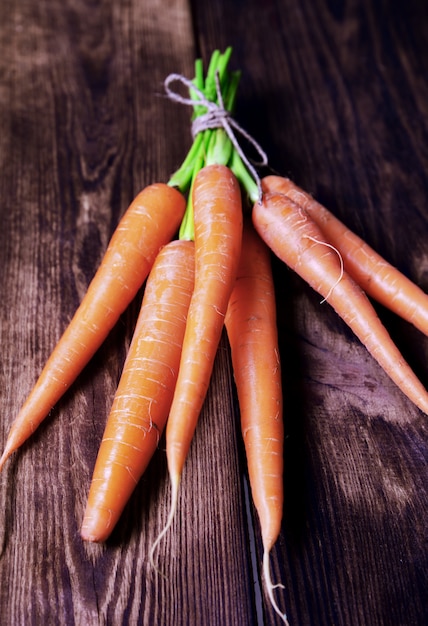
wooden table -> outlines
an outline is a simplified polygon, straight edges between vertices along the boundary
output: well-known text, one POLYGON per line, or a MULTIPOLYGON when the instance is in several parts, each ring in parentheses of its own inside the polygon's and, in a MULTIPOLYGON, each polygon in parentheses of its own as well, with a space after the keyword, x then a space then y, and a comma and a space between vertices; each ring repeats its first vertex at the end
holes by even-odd
MULTIPOLYGON (((428 288, 428 83, 427 78, 428 4, 420 2, 324 2, 316 0, 225 1, 192 3, 181 0, 105 0, 101 2, 63 0, 3 0, 0 6, 0 232, 1 444, 5 442, 10 424, 86 290, 121 214, 138 191, 149 182, 168 180, 190 146, 189 109, 166 99, 162 82, 171 71, 192 77, 195 56, 207 60, 214 49, 235 48, 230 66, 243 72, 235 117, 267 151, 272 170, 291 176, 427 292, 428 288)), ((210 388, 183 477, 176 521, 159 549, 159 560, 168 578, 157 576, 148 565, 148 552, 168 513, 169 490, 163 442, 107 545, 83 544, 79 531, 95 457, 138 311, 138 297, 86 369, 30 440, 9 460, 0 477, 0 622, 6 626, 55 625, 229 625, 281 623, 260 592, 261 551, 258 521, 249 502, 236 399, 226 337, 221 342, 210 388)), ((273 577, 286 585, 276 593, 293 626, 422 626, 427 620, 427 445, 425 416, 403 396, 336 315, 305 283, 274 258, 285 403, 285 500, 282 532, 272 554, 273 577)), ((377 306, 380 316, 423 383, 428 385, 428 339, 408 324, 377 306)))

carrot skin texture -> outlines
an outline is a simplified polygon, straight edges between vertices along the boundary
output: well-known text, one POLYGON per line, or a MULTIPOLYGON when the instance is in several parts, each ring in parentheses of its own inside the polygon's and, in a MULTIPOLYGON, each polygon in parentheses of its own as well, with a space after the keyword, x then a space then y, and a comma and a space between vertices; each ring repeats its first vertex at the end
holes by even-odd
POLYGON ((81 303, 68 326, 54 349, 33 389, 12 425, 0 463, 0 470, 11 453, 28 439, 84 368, 100 346, 145 281, 159 249, 171 239, 177 230, 185 211, 185 199, 178 191, 162 183, 156 183, 147 187, 137 195, 123 216, 111 239, 103 259, 81 303))
POLYGON ((85 540, 99 542, 105 541, 109 536, 156 449, 169 412, 177 377, 188 309, 194 285, 194 242, 176 240, 166 245, 158 255, 147 280, 142 305, 121 377, 114 399, 96 461, 80 536, 85 540))
POLYGON ((210 165, 201 169, 196 176, 193 191, 193 201, 195 236, 195 285, 189 309, 177 384, 166 429, 167 462, 170 475, 177 483, 184 464, 208 388, 214 361, 224 324, 224 318, 236 275, 240 255, 242 235, 242 208, 239 184, 229 168, 221 165, 210 165))
POLYGON ((259 517, 263 546, 263 575, 265 588, 272 607, 287 626, 287 617, 276 601, 274 591, 277 586, 272 583, 269 560, 271 550, 280 533, 283 509, 283 399, 276 319, 276 301, 271 266, 270 250, 257 234, 250 221, 244 223, 242 247, 236 282, 229 303, 225 320, 230 346, 241 417, 241 427, 246 453, 251 493, 259 517))
POLYGON ((428 414, 428 393, 401 355, 364 292, 345 271, 342 276, 338 253, 332 249, 320 229, 310 217, 306 210, 284 195, 266 193, 262 203, 254 204, 252 216, 255 227, 262 238, 277 256, 306 281, 310 286, 324 297, 348 325, 385 371, 408 398, 424 412, 428 414))
POLYGON ((381 304, 412 324, 428 337, 428 295, 418 286, 382 257, 357 235, 348 228, 326 208, 287 178, 279 176, 266 176, 261 183, 265 192, 283 193, 306 210, 322 231, 329 242, 337 248, 342 255, 346 271, 361 287, 366 293, 381 304))
POLYGON ((269 249, 249 223, 244 225, 241 257, 235 284, 228 306, 225 322, 231 350, 232 362, 241 416, 241 428, 245 446, 252 497, 259 517, 264 547, 269 551, 279 536, 283 510, 283 405, 281 375, 276 318, 276 304, 269 249))

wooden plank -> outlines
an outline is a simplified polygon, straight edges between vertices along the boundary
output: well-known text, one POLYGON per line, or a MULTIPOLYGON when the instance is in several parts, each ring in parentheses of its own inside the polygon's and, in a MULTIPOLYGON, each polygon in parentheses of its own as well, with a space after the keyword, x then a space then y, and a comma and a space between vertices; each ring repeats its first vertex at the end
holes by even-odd
MULTIPOLYGON (((189 146, 188 110, 164 99, 162 81, 171 70, 191 76, 195 50, 206 59, 214 48, 234 45, 233 65, 244 70, 236 117, 267 150, 273 169, 288 174, 314 194, 379 251, 427 290, 427 84, 424 68, 428 10, 415 0, 403 6, 353 1, 342 4, 302 1, 192 3, 192 12, 185 1, 38 2, 4 0, 0 8, 0 215, 0 261, 3 271, 0 293, 0 336, 3 354, 0 378, 1 441, 54 344, 83 295, 121 213, 144 183, 168 179, 189 146)), ((11 460, 0 477, 0 602, 2 621, 13 624, 251 624, 280 622, 265 602, 263 611, 256 601, 241 473, 242 462, 227 342, 222 341, 209 394, 184 474, 176 522, 158 551, 159 566, 169 577, 156 577, 147 564, 148 549, 167 518, 169 490, 162 445, 106 547, 82 544, 78 532, 96 452, 138 309, 137 301, 121 320, 104 347, 28 444, 11 460)), ((273 553, 274 578, 286 584, 278 596, 294 624, 420 625, 426 616, 426 426, 421 414, 406 401, 328 307, 296 277, 275 260, 280 339, 286 401, 285 502, 283 531, 273 553)), ((427 339, 379 307, 379 313, 415 370, 426 384, 427 339)), ((257 567, 261 556, 257 520, 253 513, 257 567)))
MULTIPOLYGON (((425 418, 403 397, 327 305, 279 262, 275 262, 281 348, 284 376, 286 442, 285 461, 286 496, 283 531, 273 555, 275 578, 286 584, 283 595, 277 594, 288 608, 291 624, 324 624, 417 625, 427 621, 426 584, 427 443, 425 418)), ((267 3, 210 3, 196 11, 196 29, 203 55, 208 56, 212 48, 234 45, 234 63, 243 70, 236 118, 267 150, 273 170, 290 176, 331 209, 383 255, 428 292, 428 222, 425 208, 427 193, 427 82, 422 59, 426 59, 427 9, 412 1, 406 4, 293 2, 275 0, 267 3)), ((427 338, 378 306, 382 318, 413 367, 427 385, 427 338)), ((268 610, 265 623, 280 623, 268 610)))
MULTIPOLYGON (((189 6, 185 1, 113 2, 32 2, 21 0, 1 3, 0 117, 2 128, 0 140, 0 190, 2 222, 0 251, 3 273, 0 302, 3 363, 1 370, 1 442, 5 441, 9 426, 87 288, 118 220, 133 196, 145 185, 156 180, 167 180, 190 146, 189 112, 168 102, 163 93, 163 79, 176 68, 191 73, 195 54, 189 6)), ((225 344, 219 352, 213 382, 183 482, 176 523, 157 553, 159 567, 167 577, 158 576, 148 565, 148 551, 165 522, 170 502, 163 443, 107 545, 83 545, 79 530, 95 457, 138 309, 138 301, 126 313, 96 357, 28 443, 10 460, 1 477, 1 521, 0 600, 2 624, 152 624, 227 623, 229 619, 250 624, 253 605, 237 451, 236 414, 233 410, 229 361, 225 344)))

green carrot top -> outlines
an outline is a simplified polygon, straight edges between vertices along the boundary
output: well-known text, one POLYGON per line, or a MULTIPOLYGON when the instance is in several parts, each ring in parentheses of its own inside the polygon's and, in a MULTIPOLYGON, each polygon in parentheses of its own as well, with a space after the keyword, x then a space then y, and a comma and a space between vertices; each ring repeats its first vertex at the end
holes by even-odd
POLYGON ((213 52, 205 76, 201 58, 195 61, 195 75, 192 81, 178 74, 170 74, 164 83, 168 96, 174 101, 193 106, 192 123, 193 142, 180 168, 170 177, 168 184, 179 189, 183 193, 188 193, 187 207, 180 229, 180 239, 194 239, 192 195, 193 183, 198 171, 206 165, 219 164, 228 166, 235 175, 252 203, 261 198, 261 188, 259 179, 255 168, 245 156, 236 138, 238 133, 254 146, 261 158, 260 165, 267 165, 267 157, 259 145, 236 122, 231 116, 235 106, 237 90, 241 74, 239 71, 229 71, 228 66, 232 51, 231 46, 222 53, 217 50, 213 52), (189 91, 189 98, 183 97, 171 89, 170 84, 180 81, 189 91))

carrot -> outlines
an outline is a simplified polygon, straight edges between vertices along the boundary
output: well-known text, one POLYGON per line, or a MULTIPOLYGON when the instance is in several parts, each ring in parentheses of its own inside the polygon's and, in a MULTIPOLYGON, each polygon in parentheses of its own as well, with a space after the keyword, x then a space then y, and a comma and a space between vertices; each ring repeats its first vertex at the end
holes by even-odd
POLYGON ((428 414, 428 393, 405 361, 378 317, 366 294, 342 268, 340 255, 325 238, 321 230, 310 217, 305 209, 291 200, 286 195, 269 193, 264 196, 263 202, 254 204, 252 216, 255 227, 262 238, 278 257, 293 269, 329 302, 405 395, 423 411, 428 414))
POLYGON ((338 249, 343 258, 345 268, 348 273, 362 288, 366 293, 381 304, 412 324, 421 331, 428 336, 428 295, 423 290, 384 259, 359 237, 349 229, 328 210, 290 180, 279 176, 266 176, 262 182, 264 191, 282 193, 304 208, 320 228, 330 243, 338 249))
POLYGON ((204 166, 197 174, 193 186, 194 234, 195 248, 195 285, 189 308, 177 383, 166 428, 166 445, 168 469, 171 482, 171 508, 167 524, 152 547, 151 555, 172 522, 177 502, 179 483, 184 464, 208 388, 216 353, 223 329, 226 310, 235 279, 241 249, 242 227, 242 210, 239 184, 230 169, 222 165, 204 166))
POLYGON ((164 428, 171 404, 177 376, 188 308, 194 284, 194 242, 176 240, 166 245, 158 255, 147 280, 142 305, 121 377, 114 399, 96 461, 81 531, 82 539, 90 541, 105 541, 112 531, 132 493, 155 451, 164 428))
POLYGON ((269 554, 280 533, 283 509, 283 407, 281 375, 276 320, 276 304, 269 249, 260 238, 250 223, 245 223, 243 232, 242 249, 236 282, 229 303, 225 320, 231 351, 232 362, 241 416, 241 427, 246 453, 250 485, 253 499, 259 517, 264 551, 263 562, 264 579, 269 598, 276 612, 287 622, 286 617, 280 610, 274 598, 269 565, 269 554))
POLYGON ((160 183, 148 186, 136 197, 122 218, 111 240, 101 264, 72 320, 54 349, 33 389, 12 425, 0 463, 0 471, 9 456, 28 439, 69 387, 100 346, 122 313, 134 297, 146 278, 160 247, 169 241, 177 230, 185 210, 185 200, 181 193, 165 184, 160 183))

